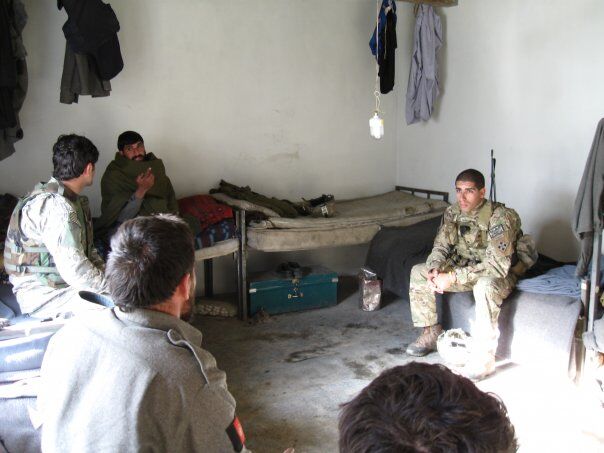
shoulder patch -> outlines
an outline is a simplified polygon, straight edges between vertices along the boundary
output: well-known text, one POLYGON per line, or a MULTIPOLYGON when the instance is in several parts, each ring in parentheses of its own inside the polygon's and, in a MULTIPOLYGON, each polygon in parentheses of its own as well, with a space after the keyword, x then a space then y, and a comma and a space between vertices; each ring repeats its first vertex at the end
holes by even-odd
POLYGON ((493 227, 489 230, 489 236, 492 240, 493 239, 497 238, 503 234, 504 230, 504 229, 503 225, 500 224, 493 227))

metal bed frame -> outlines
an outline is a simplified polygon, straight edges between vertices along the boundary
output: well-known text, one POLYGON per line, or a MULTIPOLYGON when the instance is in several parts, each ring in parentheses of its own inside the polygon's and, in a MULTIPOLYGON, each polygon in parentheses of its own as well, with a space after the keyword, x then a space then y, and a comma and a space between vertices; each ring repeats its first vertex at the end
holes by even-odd
MULTIPOLYGON (((248 292, 247 287, 248 283, 247 260, 247 248, 246 215, 245 210, 240 210, 235 212, 237 213, 237 228, 240 238, 239 249, 236 255, 238 282, 238 315, 241 320, 246 321, 248 317, 248 292)), ((445 202, 449 202, 449 193, 447 192, 401 186, 396 185, 394 190, 408 192, 413 195, 418 194, 424 194, 426 199, 430 199, 434 196, 441 197, 445 202)), ((208 270, 204 267, 206 282, 211 279, 212 274, 211 263, 208 270)), ((211 283, 210 285, 210 295, 211 293, 211 283)))

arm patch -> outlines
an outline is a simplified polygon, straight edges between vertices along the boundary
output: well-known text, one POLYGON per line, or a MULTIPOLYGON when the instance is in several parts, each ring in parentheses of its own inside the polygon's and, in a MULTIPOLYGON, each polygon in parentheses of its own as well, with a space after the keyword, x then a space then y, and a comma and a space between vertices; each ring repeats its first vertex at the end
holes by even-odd
POLYGON ((78 217, 75 211, 70 211, 69 214, 68 221, 75 224, 81 228, 81 225, 78 217))
POLYGON ((489 230, 489 236, 491 239, 495 239, 499 237, 504 233, 504 229, 503 225, 500 224, 493 227, 489 230))

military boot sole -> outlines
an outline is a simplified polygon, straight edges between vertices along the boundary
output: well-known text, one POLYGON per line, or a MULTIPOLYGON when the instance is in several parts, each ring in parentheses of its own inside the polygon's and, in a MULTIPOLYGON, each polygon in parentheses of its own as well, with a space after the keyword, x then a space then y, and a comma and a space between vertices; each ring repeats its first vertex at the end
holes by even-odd
POLYGON ((422 357, 427 355, 430 353, 435 351, 435 349, 427 348, 423 348, 419 347, 409 346, 406 350, 406 354, 417 357, 422 357))

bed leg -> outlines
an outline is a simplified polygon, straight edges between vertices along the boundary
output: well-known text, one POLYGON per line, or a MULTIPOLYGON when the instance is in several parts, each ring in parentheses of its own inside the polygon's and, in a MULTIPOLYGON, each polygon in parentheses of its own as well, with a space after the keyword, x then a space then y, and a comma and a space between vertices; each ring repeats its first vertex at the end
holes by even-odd
POLYGON ((248 316, 247 303, 247 262, 246 239, 246 230, 245 211, 243 210, 239 210, 236 215, 238 231, 240 236, 239 247, 237 254, 238 291, 238 296, 239 308, 238 313, 241 320, 246 321, 248 316))
POLYGON ((213 297, 213 259, 208 259, 203 262, 204 274, 204 297, 213 297))

